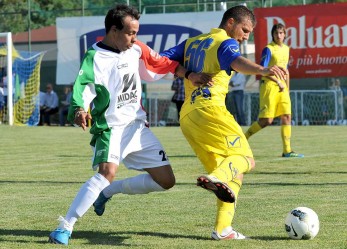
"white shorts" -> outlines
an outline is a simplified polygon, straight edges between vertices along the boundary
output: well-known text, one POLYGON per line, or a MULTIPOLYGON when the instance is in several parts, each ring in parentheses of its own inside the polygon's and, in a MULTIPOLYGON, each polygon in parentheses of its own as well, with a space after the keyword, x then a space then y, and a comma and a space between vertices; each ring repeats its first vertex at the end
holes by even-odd
POLYGON ((122 161, 128 169, 140 170, 141 171, 146 168, 154 168, 170 164, 167 155, 159 141, 149 128, 145 125, 144 121, 137 120, 124 127, 114 127, 99 134, 93 136, 91 143, 93 151, 93 169, 96 170, 99 164, 103 162, 111 162, 119 165, 122 161))

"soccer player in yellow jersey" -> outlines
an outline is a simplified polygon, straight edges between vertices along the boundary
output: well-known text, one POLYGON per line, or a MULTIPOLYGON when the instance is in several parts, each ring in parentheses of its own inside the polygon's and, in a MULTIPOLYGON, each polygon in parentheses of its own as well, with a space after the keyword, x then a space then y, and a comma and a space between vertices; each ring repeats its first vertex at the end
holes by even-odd
MULTIPOLYGON (((296 153, 292 150, 291 145, 291 102, 289 92, 289 86, 290 80, 288 69, 285 81, 275 76, 263 76, 261 79, 259 98, 260 100, 258 120, 252 124, 245 134, 247 139, 254 134, 269 125, 271 125, 275 117, 281 116, 281 134, 283 145, 283 150, 282 157, 290 158, 295 157, 304 157, 304 155, 296 153)), ((261 65, 265 67, 270 66, 277 65, 284 68, 287 68, 289 59, 289 48, 284 42, 286 34, 286 30, 284 24, 278 23, 272 27, 271 33, 273 41, 263 49, 262 54, 261 65)))
POLYGON ((184 83, 185 87, 185 100, 180 113, 180 126, 184 135, 209 175, 198 176, 197 185, 213 192, 217 197, 217 215, 214 230, 211 237, 216 240, 233 239, 246 239, 244 235, 235 231, 231 226, 235 211, 238 194, 242 184, 243 174, 249 172, 255 165, 252 152, 241 128, 227 109, 225 105, 225 100, 228 89, 228 85, 233 71, 238 71, 245 74, 274 75, 281 79, 285 78, 285 70, 277 66, 263 67, 241 56, 239 47, 239 43, 248 39, 256 23, 254 15, 246 6, 235 6, 225 12, 218 28, 214 28, 208 33, 187 39, 177 46, 165 51, 161 54, 179 62, 184 65, 187 71, 184 83), (209 73, 213 80, 213 86, 194 87, 188 79, 190 71, 209 73))

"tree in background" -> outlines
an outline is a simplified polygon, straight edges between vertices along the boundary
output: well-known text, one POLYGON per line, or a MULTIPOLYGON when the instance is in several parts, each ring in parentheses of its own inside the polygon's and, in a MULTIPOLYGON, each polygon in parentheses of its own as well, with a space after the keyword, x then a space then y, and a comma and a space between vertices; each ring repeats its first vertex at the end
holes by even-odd
MULTIPOLYGON (((56 19, 58 17, 85 16, 96 16, 105 15, 109 7, 115 4, 115 0, 27 0, 0 0, 0 32, 10 32, 15 33, 27 31, 29 29, 36 29, 48 26, 55 25, 56 19), (30 6, 30 19, 29 16, 29 4, 30 6)), ((192 12, 201 11, 213 11, 213 7, 211 1, 207 1, 207 8, 203 1, 192 0, 188 1, 184 0, 128 0, 121 0, 116 3, 128 3, 136 7, 142 11, 144 10, 148 13, 163 13, 164 8, 166 13, 192 12), (166 7, 162 8, 165 1, 166 7)), ((272 6, 295 5, 302 5, 303 0, 289 0, 284 3, 283 0, 272 0, 272 6)), ((252 2, 247 2, 247 6, 251 9, 261 7, 263 2, 267 3, 266 7, 270 7, 266 1, 256 0, 252 2)), ((319 3, 346 2, 347 0, 306 0, 306 4, 319 3)), ((235 1, 225 1, 229 7, 235 5, 235 1)), ((220 10, 220 2, 216 1, 216 10, 220 10)))

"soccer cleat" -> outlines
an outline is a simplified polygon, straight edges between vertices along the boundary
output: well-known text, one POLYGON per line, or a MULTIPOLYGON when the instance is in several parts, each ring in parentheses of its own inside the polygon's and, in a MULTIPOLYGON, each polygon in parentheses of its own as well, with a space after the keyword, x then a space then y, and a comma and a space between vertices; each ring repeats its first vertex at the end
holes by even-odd
POLYGON ((235 195, 231 188, 225 183, 222 182, 217 178, 213 176, 201 176, 197 178, 197 186, 199 186, 213 192, 217 197, 219 199, 224 202, 233 203, 235 202, 235 195))
POLYGON ((304 156, 303 154, 299 154, 292 151, 288 153, 284 153, 283 152, 282 157, 289 158, 303 158, 304 156))
POLYGON ((104 196, 104 195, 101 191, 97 199, 93 204, 94 208, 94 212, 99 216, 102 216, 105 210, 105 206, 106 202, 110 200, 112 198, 110 197, 108 198, 104 196))
POLYGON ((226 228, 225 228, 222 233, 221 236, 217 231, 213 231, 211 237, 216 240, 225 240, 236 239, 238 240, 247 239, 247 237, 240 233, 236 231, 230 226, 226 228))
POLYGON ((55 244, 59 244, 68 245, 69 238, 71 237, 71 232, 67 230, 58 228, 52 232, 49 236, 49 242, 55 244))
POLYGON ((64 218, 60 216, 58 220, 60 221, 60 224, 57 229, 50 233, 48 242, 55 244, 59 244, 68 245, 69 239, 71 236, 72 227, 69 224, 64 218))

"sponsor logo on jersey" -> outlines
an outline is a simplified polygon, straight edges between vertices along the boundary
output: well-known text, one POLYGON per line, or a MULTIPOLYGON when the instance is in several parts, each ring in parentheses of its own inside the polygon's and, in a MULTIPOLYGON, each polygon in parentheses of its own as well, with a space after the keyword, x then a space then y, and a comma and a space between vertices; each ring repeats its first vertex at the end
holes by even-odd
POLYGON ((98 150, 96 153, 96 157, 97 155, 98 157, 102 155, 102 154, 106 152, 106 149, 100 149, 102 150, 98 150))
POLYGON ((232 136, 226 136, 227 146, 229 148, 233 147, 234 148, 240 148, 241 146, 240 136, 234 135, 230 135, 232 136))
POLYGON ((117 65, 117 69, 127 68, 128 67, 128 63, 124 63, 124 64, 117 65))
POLYGON ((193 104, 194 103, 196 98, 199 96, 200 96, 205 99, 209 99, 210 101, 211 97, 211 93, 208 87, 200 87, 196 89, 192 92, 191 99, 191 104, 193 104))
POLYGON ((134 73, 133 75, 132 73, 131 78, 129 74, 125 74, 123 77, 123 88, 122 93, 118 96, 117 103, 117 108, 120 108, 125 105, 131 103, 137 103, 138 99, 137 95, 136 82, 136 78, 134 73))

